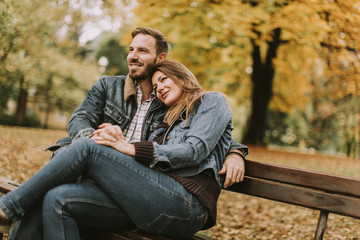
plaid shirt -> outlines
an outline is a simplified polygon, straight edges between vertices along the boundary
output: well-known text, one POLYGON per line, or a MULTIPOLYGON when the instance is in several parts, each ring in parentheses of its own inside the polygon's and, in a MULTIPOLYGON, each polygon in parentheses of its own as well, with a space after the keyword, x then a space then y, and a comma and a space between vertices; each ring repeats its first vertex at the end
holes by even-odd
POLYGON ((127 142, 132 143, 141 141, 141 136, 143 123, 146 116, 146 114, 152 102, 155 98, 156 96, 154 92, 152 92, 147 100, 143 102, 141 102, 142 96, 142 92, 139 84, 135 83, 136 87, 137 97, 137 109, 136 113, 131 122, 124 132, 125 137, 127 142))

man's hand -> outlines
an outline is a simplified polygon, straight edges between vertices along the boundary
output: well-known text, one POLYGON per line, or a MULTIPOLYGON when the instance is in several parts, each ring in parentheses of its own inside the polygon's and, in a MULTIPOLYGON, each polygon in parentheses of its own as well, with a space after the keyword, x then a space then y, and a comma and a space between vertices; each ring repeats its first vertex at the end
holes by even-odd
POLYGON ((224 184, 224 188, 226 188, 236 183, 242 182, 244 177, 245 171, 245 166, 243 158, 237 154, 232 154, 230 153, 226 158, 222 168, 219 172, 219 174, 226 174, 226 178, 224 184))
POLYGON ((93 137, 91 138, 98 137, 99 137, 105 140, 115 142, 119 140, 124 140, 125 142, 125 138, 122 131, 118 125, 113 125, 109 123, 104 123, 100 125, 99 124, 99 128, 93 132, 93 137))

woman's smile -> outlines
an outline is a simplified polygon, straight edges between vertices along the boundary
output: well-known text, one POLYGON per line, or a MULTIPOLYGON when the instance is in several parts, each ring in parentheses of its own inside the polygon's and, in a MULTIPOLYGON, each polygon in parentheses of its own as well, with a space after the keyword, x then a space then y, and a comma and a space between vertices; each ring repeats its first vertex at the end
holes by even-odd
POLYGON ((169 92, 170 91, 167 91, 162 93, 162 98, 165 99, 169 92))

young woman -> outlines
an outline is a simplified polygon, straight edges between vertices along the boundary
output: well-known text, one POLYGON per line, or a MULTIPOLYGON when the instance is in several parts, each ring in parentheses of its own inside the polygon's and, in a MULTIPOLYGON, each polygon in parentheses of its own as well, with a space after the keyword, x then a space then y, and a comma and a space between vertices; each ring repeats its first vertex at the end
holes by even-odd
POLYGON ((204 92, 194 75, 183 65, 174 61, 166 60, 156 66, 151 82, 158 98, 170 107, 165 117, 163 125, 153 133, 149 140, 132 144, 127 143, 122 137, 107 124, 103 124, 90 138, 81 138, 75 141, 61 153, 57 155, 35 175, 17 189, 0 198, 0 218, 3 222, 8 220, 17 221, 34 206, 43 200, 44 239, 80 239, 78 224, 105 229, 121 229, 137 228, 143 231, 180 239, 191 235, 200 230, 213 226, 216 220, 216 203, 223 183, 218 173, 230 147, 232 126, 232 120, 229 107, 222 95, 216 92, 204 92), (80 182, 75 182, 80 175, 87 179, 80 182))

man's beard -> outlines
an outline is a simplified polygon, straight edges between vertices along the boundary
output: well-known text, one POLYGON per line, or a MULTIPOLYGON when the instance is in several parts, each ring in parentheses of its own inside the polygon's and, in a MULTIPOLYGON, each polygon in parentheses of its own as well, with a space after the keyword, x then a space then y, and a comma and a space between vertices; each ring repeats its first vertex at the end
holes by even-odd
POLYGON ((142 72, 138 75, 134 74, 130 71, 129 72, 129 76, 134 80, 138 82, 140 82, 144 80, 148 79, 152 76, 150 76, 153 72, 154 68, 156 64, 156 58, 153 62, 148 64, 142 72))

